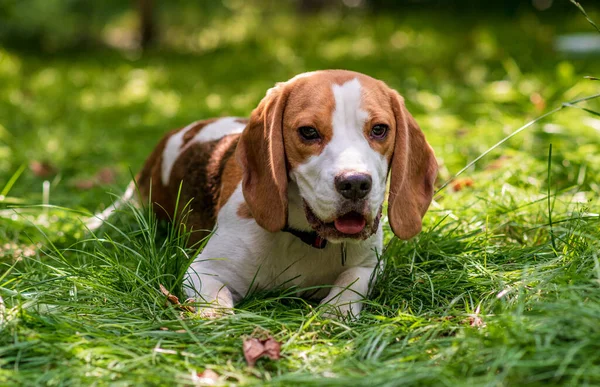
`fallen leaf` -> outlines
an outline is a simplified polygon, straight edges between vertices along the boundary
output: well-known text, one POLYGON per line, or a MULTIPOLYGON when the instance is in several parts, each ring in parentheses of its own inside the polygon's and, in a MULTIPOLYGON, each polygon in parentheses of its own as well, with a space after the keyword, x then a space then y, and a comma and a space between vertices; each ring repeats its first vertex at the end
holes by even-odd
POLYGON ((461 179, 457 179, 453 182, 452 187, 453 191, 457 192, 467 187, 472 187, 474 183, 474 181, 470 178, 463 178, 461 179))
POLYGON ((186 305, 180 304, 179 307, 184 310, 191 313, 195 313, 196 312, 196 308, 194 306, 190 305, 186 305))
POLYGON ((262 356, 265 350, 264 346, 261 341, 255 338, 245 339, 243 343, 243 348, 244 356, 248 365, 251 367, 253 367, 258 359, 262 356))
POLYGON ((182 305, 179 300, 178 297, 169 292, 162 284, 159 284, 159 287, 162 294, 166 296, 168 301, 173 304, 177 306, 177 307, 186 311, 194 313, 196 309, 192 306, 184 305, 182 305))
POLYGON ((40 162, 41 161, 31 161, 29 165, 30 170, 32 171, 35 176, 39 177, 44 178, 48 177, 57 173, 57 169, 53 165, 48 162, 44 161, 40 162))
POLYGON ((159 329, 162 331, 167 331, 170 329, 167 327, 160 327, 159 329))
POLYGON ((200 383, 212 385, 216 384, 219 378, 219 375, 214 371, 210 369, 206 369, 202 372, 197 374, 198 378, 199 378, 198 382, 200 383))
POLYGON ((277 360, 280 359, 280 352, 281 344, 271 337, 270 337, 265 340, 261 340, 256 338, 249 338, 244 340, 243 347, 244 356, 249 367, 253 367, 258 359, 265 356, 273 360, 277 360))
POLYGON ((280 354, 281 344, 272 338, 268 338, 264 345, 265 349, 265 352, 268 357, 273 360, 279 360, 280 358, 280 354))
POLYGON ((180 305, 180 303, 178 297, 177 297, 171 293, 161 284, 159 284, 159 286, 161 293, 165 295, 170 302, 176 305, 180 305))

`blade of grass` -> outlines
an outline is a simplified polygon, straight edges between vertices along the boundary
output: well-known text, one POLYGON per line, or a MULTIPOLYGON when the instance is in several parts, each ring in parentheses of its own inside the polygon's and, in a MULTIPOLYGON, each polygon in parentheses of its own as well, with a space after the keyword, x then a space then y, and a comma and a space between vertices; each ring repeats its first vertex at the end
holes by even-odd
POLYGON ((554 251, 555 256, 558 257, 558 251, 556 246, 555 237, 552 220, 552 215, 551 192, 551 176, 552 154, 552 142, 549 146, 547 169, 547 201, 548 215, 550 234, 551 243, 554 251))
POLYGON ((574 0, 570 0, 572 4, 574 4, 580 11, 591 25, 599 32, 600 32, 600 29, 596 24, 588 15, 584 8, 582 7, 580 3, 574 0))
POLYGON ((0 193, 0 198, 2 198, 6 196, 9 192, 18 179, 25 169, 26 165, 24 164, 23 163, 11 177, 6 184, 0 193))

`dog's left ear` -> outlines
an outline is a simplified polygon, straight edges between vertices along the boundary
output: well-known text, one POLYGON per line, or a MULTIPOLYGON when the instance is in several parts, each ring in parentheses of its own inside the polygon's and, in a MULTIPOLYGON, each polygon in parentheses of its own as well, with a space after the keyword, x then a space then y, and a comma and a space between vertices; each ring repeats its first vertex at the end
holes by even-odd
POLYGON ((422 218, 426 212, 432 200, 435 182, 438 167, 433 150, 427 142, 423 133, 411 114, 407 111, 403 99, 396 91, 392 90, 391 97, 396 123, 396 133, 394 151, 391 163, 391 173, 388 206, 388 214, 389 222, 393 232, 398 238, 406 240, 418 234, 422 228, 422 218))
POLYGON ((283 139, 283 113, 289 91, 284 84, 280 84, 269 90, 257 108, 252 112, 249 123, 242 133, 236 151, 236 156, 243 169, 242 186, 244 198, 255 221, 262 227, 271 232, 280 231, 287 224, 287 173, 283 139))

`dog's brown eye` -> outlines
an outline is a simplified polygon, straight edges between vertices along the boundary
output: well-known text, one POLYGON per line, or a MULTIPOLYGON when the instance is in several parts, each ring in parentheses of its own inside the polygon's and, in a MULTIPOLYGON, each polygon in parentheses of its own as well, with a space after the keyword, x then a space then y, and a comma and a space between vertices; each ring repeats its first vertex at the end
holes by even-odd
POLYGON ((302 139, 309 141, 312 141, 320 139, 320 137, 319 132, 315 128, 307 126, 303 126, 298 129, 298 132, 302 139))
POLYGON ((387 125, 380 124, 373 126, 373 127, 370 134, 372 138, 377 139, 381 139, 385 138, 387 134, 389 129, 387 125))

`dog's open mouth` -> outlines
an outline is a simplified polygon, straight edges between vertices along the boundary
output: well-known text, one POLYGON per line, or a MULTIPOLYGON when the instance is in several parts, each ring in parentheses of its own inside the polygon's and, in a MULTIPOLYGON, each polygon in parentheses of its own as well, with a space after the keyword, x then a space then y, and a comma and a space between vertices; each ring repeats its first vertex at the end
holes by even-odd
POLYGON ((328 222, 322 220, 316 216, 308 204, 305 201, 304 205, 306 217, 310 225, 322 238, 333 241, 337 241, 346 239, 365 240, 377 231, 381 214, 381 209, 375 219, 370 219, 355 209, 348 211, 337 217, 332 221, 328 222))
POLYGON ((359 234, 364 229, 366 225, 366 221, 365 217, 361 214, 354 211, 348 213, 335 219, 333 223, 336 230, 344 234, 352 235, 359 234))

